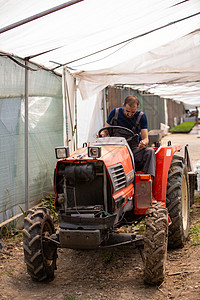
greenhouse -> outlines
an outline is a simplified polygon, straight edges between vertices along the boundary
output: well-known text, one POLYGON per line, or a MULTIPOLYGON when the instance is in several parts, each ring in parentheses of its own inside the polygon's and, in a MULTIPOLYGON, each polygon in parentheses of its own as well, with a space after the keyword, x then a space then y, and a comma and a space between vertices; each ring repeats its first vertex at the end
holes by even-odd
MULTIPOLYGON (((71 151, 94 137, 98 129, 104 124, 106 117, 106 89, 110 86, 118 86, 131 88, 142 94, 152 94, 163 99, 164 103, 169 99, 193 108, 200 105, 200 62, 199 58, 200 48, 200 2, 196 0, 187 1, 169 0, 165 1, 159 0, 125 0, 81 0, 64 2, 60 0, 26 1, 28 0, 6 1, 0 0, 0 193, 0 224, 23 213, 27 208, 37 204, 43 196, 53 193, 53 174, 56 162, 55 147, 67 144, 71 151)), ((165 116, 167 104, 163 105, 163 116, 165 116)), ((164 117, 164 125, 168 126, 168 118, 164 117)))

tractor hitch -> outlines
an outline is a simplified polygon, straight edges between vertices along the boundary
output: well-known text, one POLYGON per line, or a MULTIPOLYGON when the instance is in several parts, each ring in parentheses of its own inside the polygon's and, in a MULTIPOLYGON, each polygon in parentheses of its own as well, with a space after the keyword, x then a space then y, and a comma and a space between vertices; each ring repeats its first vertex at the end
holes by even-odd
POLYGON ((134 234, 121 233, 117 233, 113 232, 109 237, 108 242, 107 240, 104 244, 100 245, 100 248, 107 248, 119 246, 129 244, 134 244, 136 248, 137 247, 143 247, 144 243, 143 242, 144 238, 142 235, 134 234))

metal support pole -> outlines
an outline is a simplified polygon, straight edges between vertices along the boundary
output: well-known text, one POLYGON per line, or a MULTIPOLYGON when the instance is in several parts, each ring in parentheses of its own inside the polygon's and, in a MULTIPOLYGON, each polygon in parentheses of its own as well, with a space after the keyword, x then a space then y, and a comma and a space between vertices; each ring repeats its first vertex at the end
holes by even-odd
POLYGON ((35 15, 29 17, 25 19, 19 21, 15 23, 9 25, 0 29, 0 34, 12 29, 30 22, 42 17, 46 16, 46 15, 50 14, 67 7, 82 1, 84 0, 72 0, 67 2, 66 2, 55 7, 49 9, 45 11, 39 13, 35 15))
POLYGON ((63 118, 64 124, 64 131, 63 142, 64 146, 68 146, 69 145, 69 141, 67 140, 69 140, 68 125, 68 119, 67 108, 67 104, 66 87, 66 72, 64 68, 63 72, 64 76, 63 75, 64 80, 63 85, 63 96, 64 94, 63 98, 64 114, 63 118))
MULTIPOLYGON (((66 132, 67 140, 67 145, 69 145, 69 141, 71 141, 72 142, 73 150, 75 150, 75 142, 74 144, 75 136, 75 128, 73 122, 74 116, 72 116, 72 111, 71 109, 70 96, 67 82, 66 75, 66 71, 64 68, 64 98, 65 102, 66 124, 67 125, 66 128, 67 134, 66 132), (73 141, 69 140, 69 129, 68 118, 70 123, 71 129, 70 135, 71 133, 72 135, 72 140, 73 141), (69 119, 68 117, 67 113, 68 115, 69 113, 69 119)), ((75 101, 74 96, 75 90, 73 90, 73 105, 75 104, 74 101, 75 101)))
MULTIPOLYGON (((28 84, 28 78, 29 72, 28 68, 25 68, 25 211, 27 211, 29 207, 29 187, 28 166, 28 89, 29 91, 28 84)), ((25 66, 27 67, 29 63, 29 59, 25 59, 25 66)))
POLYGON ((104 89, 103 92, 103 98, 102 96, 103 99, 102 100, 103 104, 102 102, 103 106, 102 104, 103 116, 103 126, 104 126, 107 119, 107 115, 106 102, 106 89, 104 89))
POLYGON ((74 82, 75 92, 74 90, 75 98, 75 149, 73 150, 76 150, 78 143, 78 134, 77 129, 78 131, 77 124, 77 90, 76 79, 75 77, 74 82))

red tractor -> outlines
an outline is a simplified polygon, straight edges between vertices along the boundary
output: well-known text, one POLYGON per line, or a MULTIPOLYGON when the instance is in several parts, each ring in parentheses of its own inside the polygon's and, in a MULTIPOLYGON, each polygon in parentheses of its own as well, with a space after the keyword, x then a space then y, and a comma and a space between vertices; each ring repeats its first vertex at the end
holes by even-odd
POLYGON ((25 219, 23 233, 23 243, 25 260, 28 272, 34 281, 53 280, 57 256, 57 247, 77 249, 93 249, 101 247, 110 247, 130 243, 143 248, 144 274, 144 281, 148 284, 159 284, 164 280, 167 251, 167 247, 179 247, 183 246, 188 236, 189 226, 189 211, 190 207, 189 184, 186 159, 175 154, 182 146, 172 146, 168 141, 168 146, 164 147, 155 142, 156 166, 156 174, 152 185, 151 175, 142 173, 141 166, 135 165, 132 152, 127 141, 136 137, 131 130, 117 126, 110 126, 99 131, 99 137, 93 143, 77 150, 70 155, 67 147, 56 148, 56 155, 58 160, 55 171, 55 207, 59 214, 59 230, 55 232, 54 223, 48 209, 40 207, 29 210, 25 219), (145 218, 146 228, 144 236, 135 233, 125 234, 119 233, 118 228, 124 225, 136 224, 145 218), (101 137, 101 132, 106 129, 110 132, 108 137, 101 137), (118 129, 121 134, 124 129, 126 138, 118 136, 118 129))

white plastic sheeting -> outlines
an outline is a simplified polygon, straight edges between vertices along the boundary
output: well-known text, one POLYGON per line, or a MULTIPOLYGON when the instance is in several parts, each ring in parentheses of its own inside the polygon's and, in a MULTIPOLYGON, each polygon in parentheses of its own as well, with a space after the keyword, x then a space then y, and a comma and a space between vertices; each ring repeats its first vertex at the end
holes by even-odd
POLYGON ((75 79, 71 73, 65 68, 63 68, 63 85, 62 83, 63 91, 63 139, 64 139, 63 143, 65 146, 69 146, 70 153, 76 149, 77 130, 76 126, 77 120, 76 121, 77 115, 76 93, 76 88, 75 79))
MULTIPOLYGON (((0 57, 0 223, 12 217, 21 212, 20 207, 25 210, 25 151, 24 147, 25 141, 25 115, 24 108, 25 104, 24 93, 24 69, 17 65, 12 61, 8 59, 0 57)), ((46 194, 53 192, 53 172, 56 162, 54 147, 63 144, 63 122, 62 83, 61 78, 43 70, 38 72, 32 72, 30 76, 29 117, 28 129, 29 135, 29 205, 33 206, 46 194)))
MULTIPOLYGON (((62 121, 59 116, 62 116, 62 100, 49 97, 30 97, 29 100, 29 185, 29 200, 30 206, 36 204, 38 200, 46 194, 53 192, 53 172, 56 162, 54 148, 62 142, 62 121)), ((4 221, 20 212, 20 205, 24 210, 25 197, 24 193, 25 189, 25 180, 24 141, 24 99, 16 98, 0 99, 0 188, 0 222, 4 221)))
MULTIPOLYGON (((97 72, 76 74, 83 80, 88 82, 88 87, 80 84, 81 92, 84 97, 91 95, 91 85, 105 85, 114 82, 125 84, 129 83, 134 84, 138 83, 140 88, 144 90, 152 89, 155 94, 172 98, 178 96, 180 100, 191 103, 198 104, 200 99, 192 93, 188 95, 185 91, 188 83, 196 86, 196 94, 200 91, 198 83, 200 74, 196 72, 196 77, 192 76, 188 82, 189 73, 191 69, 191 64, 185 64, 185 57, 188 58, 188 48, 193 65, 198 65, 196 51, 199 51, 199 34, 195 32, 195 41, 190 34, 200 29, 200 0, 185 1, 175 0, 125 0, 85 0, 79 3, 1 34, 0 39, 0 50, 15 54, 21 57, 36 56, 31 59, 50 68, 58 66, 55 62, 66 65, 71 68, 76 69, 72 72, 83 71, 102 70, 101 75, 97 72), (172 59, 177 47, 184 49, 176 64, 171 68, 172 59), (140 78, 127 78, 126 73, 140 72, 140 78), (117 80, 111 80, 111 76, 108 77, 104 70, 108 71, 110 67, 110 73, 118 76, 117 80), (59 49, 37 56, 42 52, 54 49, 59 47, 59 49), (154 66, 155 61, 158 72, 156 77, 154 66), (104 84, 100 78, 96 75, 104 76, 104 84), (187 47, 184 47, 185 37, 187 40, 187 47), (195 43, 195 53, 191 50, 195 43), (166 85, 160 88, 161 83, 166 85), (149 77, 153 78, 150 82, 149 77)), ((64 2, 59 0, 32 1, 28 0, 0 0, 0 28, 4 27, 64 2)), ((176 62, 175 56, 172 61, 176 62)))
POLYGON ((91 94, 96 93, 108 85, 119 84, 133 84, 133 88, 157 94, 165 98, 172 98, 176 100, 190 102, 188 103, 200 104, 200 98, 199 94, 200 88, 200 31, 197 31, 158 48, 138 56, 114 67, 95 71, 88 71, 77 73, 76 76, 80 78, 79 87, 82 93, 82 98, 88 98, 91 94))
POLYGON ((104 116, 104 90, 96 95, 96 99, 94 108, 92 116, 90 122, 90 129, 88 133, 87 141, 93 142, 96 137, 97 134, 100 129, 101 128, 103 127, 105 123, 104 116))
POLYGON ((104 113, 103 109, 104 94, 105 93, 101 92, 92 96, 84 101, 82 101, 82 99, 79 91, 78 90, 77 97, 77 105, 78 109, 77 114, 77 119, 78 139, 77 141, 78 147, 82 147, 83 143, 90 142, 94 140, 99 129, 105 124, 105 120, 103 114, 104 113))

